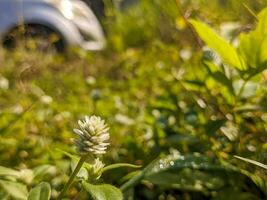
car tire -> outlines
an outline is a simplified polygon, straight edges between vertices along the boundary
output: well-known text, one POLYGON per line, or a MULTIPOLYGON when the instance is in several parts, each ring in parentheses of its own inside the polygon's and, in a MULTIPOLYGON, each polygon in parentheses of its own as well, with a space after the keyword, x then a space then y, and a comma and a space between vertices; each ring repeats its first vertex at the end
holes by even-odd
POLYGON ((64 42, 61 36, 55 31, 49 28, 42 25, 30 24, 32 25, 25 25, 17 27, 11 31, 9 33, 5 38, 3 42, 4 46, 10 49, 22 48, 27 50, 31 50, 43 52, 62 52, 65 48, 64 42))

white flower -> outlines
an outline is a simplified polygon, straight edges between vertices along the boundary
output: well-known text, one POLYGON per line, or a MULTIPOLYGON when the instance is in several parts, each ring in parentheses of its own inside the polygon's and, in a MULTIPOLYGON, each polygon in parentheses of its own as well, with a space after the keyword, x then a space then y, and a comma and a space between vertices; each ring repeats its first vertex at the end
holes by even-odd
POLYGON ((74 129, 74 132, 80 137, 75 140, 75 142, 79 152, 83 154, 89 154, 87 153, 98 154, 102 154, 106 153, 106 150, 109 145, 108 141, 110 137, 109 132, 108 133, 109 127, 104 123, 106 122, 99 117, 95 116, 88 117, 90 116, 84 116, 86 117, 82 120, 78 120, 79 129, 74 129))

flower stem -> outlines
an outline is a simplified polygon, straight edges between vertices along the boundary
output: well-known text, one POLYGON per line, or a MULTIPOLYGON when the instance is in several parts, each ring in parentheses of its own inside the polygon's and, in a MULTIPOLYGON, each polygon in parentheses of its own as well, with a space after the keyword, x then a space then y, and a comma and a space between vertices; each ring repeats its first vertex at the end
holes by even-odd
POLYGON ((87 157, 88 156, 82 156, 79 161, 75 169, 71 175, 68 181, 65 185, 63 189, 59 195, 57 199, 57 200, 61 200, 64 196, 66 192, 70 187, 74 179, 80 170, 87 157))

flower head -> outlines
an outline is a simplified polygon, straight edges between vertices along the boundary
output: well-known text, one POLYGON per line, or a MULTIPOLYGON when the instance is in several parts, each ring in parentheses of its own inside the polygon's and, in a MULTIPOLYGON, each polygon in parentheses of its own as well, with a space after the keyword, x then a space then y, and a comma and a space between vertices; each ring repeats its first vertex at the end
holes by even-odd
POLYGON ((98 154, 102 154, 106 153, 106 150, 109 145, 108 141, 110 137, 108 132, 109 128, 101 118, 96 116, 84 116, 86 117, 82 120, 78 120, 79 129, 74 129, 74 132, 80 137, 75 140, 75 142, 79 152, 83 154, 89 154, 87 153, 98 154))

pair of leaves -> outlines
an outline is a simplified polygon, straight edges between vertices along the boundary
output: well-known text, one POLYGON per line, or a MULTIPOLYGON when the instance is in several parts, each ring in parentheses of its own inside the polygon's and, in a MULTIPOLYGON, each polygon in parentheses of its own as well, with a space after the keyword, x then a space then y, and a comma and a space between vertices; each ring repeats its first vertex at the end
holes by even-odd
MULTIPOLYGON (((202 156, 198 154, 190 155, 184 156, 180 155, 170 155, 165 157, 161 159, 157 159, 153 161, 145 168, 130 180, 121 186, 121 191, 125 191, 136 185, 143 180, 147 180, 155 184, 173 187, 177 188, 179 186, 180 182, 184 176, 178 173, 181 172, 188 173, 187 171, 182 171, 185 169, 191 169, 189 173, 193 173, 194 170, 220 171, 227 170, 223 166, 213 163, 208 157, 202 156)), ((198 190, 197 188, 193 188, 192 183, 190 186, 192 190, 198 190)), ((204 174, 198 173, 198 176, 205 176, 204 174)), ((185 186, 185 184, 182 185, 185 186)))
POLYGON ((28 195, 27 187, 24 184, 16 182, 4 180, 0 180, 0 187, 9 195, 15 199, 24 200, 26 200, 28 195))
POLYGON ((225 63, 238 69, 239 70, 245 70, 245 66, 243 61, 242 60, 239 56, 235 48, 221 37, 213 31, 210 27, 205 24, 195 20, 190 20, 191 25, 192 24, 199 36, 206 44, 220 55, 222 59, 225 63))
POLYGON ((247 33, 242 33, 239 38, 240 43, 239 46, 238 50, 240 54, 245 60, 247 64, 251 67, 255 67, 253 68, 260 67, 267 59, 267 8, 265 8, 259 13, 258 18, 258 23, 256 29, 246 34, 247 33))
POLYGON ((50 165, 42 165, 32 170, 20 171, 15 170, 1 166, 0 167, 0 187, 5 193, 6 194, 16 199, 27 199, 28 195, 28 191, 26 185, 20 182, 21 181, 26 181, 23 179, 29 179, 32 183, 32 180, 37 181, 46 174, 48 174, 50 170, 53 167, 50 165))
POLYGON ((243 72, 248 75, 246 78, 250 78, 255 75, 266 69, 267 65, 267 8, 266 8, 258 14, 258 23, 256 29, 248 33, 242 33, 239 38, 239 45, 237 49, 236 49, 228 42, 213 31, 210 27, 203 23, 195 20, 190 20, 190 22, 193 26, 201 39, 211 48, 219 54, 223 61, 225 63, 243 72))
POLYGON ((20 183, 16 182, 0 180, 0 184, 2 188, 3 188, 5 192, 15 199, 24 200, 49 200, 51 195, 51 188, 49 184, 47 183, 41 183, 31 190, 29 194, 28 195, 27 187, 24 185, 20 183))
POLYGON ((92 196, 94 200, 122 200, 123 198, 123 196, 120 190, 117 188, 111 185, 107 184, 94 185, 86 182, 82 182, 82 185, 85 190, 92 196))
POLYGON ((28 172, 30 177, 31 175, 33 180, 33 181, 37 181, 44 176, 50 173, 52 172, 50 171, 54 171, 53 168, 53 166, 49 165, 42 165, 37 167, 32 170, 23 170, 19 171, 11 169, 6 167, 0 166, 0 178, 3 177, 11 177, 15 180, 19 179, 20 180, 21 180, 23 176, 24 178, 27 172, 28 172))

